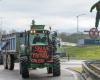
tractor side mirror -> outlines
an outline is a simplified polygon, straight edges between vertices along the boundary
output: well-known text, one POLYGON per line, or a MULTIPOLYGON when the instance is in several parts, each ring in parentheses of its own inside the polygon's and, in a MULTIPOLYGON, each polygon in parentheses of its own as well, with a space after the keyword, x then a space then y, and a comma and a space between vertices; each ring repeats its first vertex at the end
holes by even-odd
POLYGON ((57 37, 58 35, 56 31, 54 31, 54 36, 57 37))
POLYGON ((52 35, 52 38, 56 38, 57 36, 57 32, 55 30, 52 35))

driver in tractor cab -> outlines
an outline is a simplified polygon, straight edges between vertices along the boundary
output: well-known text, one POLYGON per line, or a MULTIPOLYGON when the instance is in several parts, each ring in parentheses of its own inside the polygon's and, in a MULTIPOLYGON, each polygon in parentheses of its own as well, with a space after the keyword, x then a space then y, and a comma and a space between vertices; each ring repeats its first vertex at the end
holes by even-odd
POLYGON ((40 36, 38 35, 40 34, 36 34, 36 35, 33 40, 33 43, 36 44, 36 42, 40 42, 41 40, 40 36))
POLYGON ((42 36, 41 42, 45 43, 46 41, 47 43, 47 38, 45 33, 43 37, 42 36))

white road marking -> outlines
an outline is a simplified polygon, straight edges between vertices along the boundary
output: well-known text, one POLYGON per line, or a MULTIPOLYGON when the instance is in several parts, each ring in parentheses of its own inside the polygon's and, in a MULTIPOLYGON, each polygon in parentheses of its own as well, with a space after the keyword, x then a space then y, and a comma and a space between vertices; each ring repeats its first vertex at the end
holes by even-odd
POLYGON ((76 73, 73 71, 63 68, 60 68, 63 70, 72 74, 75 79, 76 80, 78 80, 79 79, 76 73))

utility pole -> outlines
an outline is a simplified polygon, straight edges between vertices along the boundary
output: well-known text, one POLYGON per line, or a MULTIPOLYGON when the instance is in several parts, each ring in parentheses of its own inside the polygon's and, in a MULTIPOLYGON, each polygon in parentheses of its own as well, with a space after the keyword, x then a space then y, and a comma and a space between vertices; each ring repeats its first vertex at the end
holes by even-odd
POLYGON ((79 17, 87 14, 81 14, 76 16, 77 20, 77 34, 79 31, 79 17))

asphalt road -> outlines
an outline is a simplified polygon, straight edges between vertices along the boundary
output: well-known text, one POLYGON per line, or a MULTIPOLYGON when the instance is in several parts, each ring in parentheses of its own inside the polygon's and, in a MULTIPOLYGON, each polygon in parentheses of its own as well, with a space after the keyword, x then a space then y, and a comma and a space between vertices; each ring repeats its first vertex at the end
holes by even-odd
POLYGON ((42 69, 32 70, 30 70, 30 78, 28 79, 22 79, 19 72, 19 64, 16 64, 16 66, 14 70, 15 71, 4 70, 2 64, 0 67, 0 80, 83 80, 80 75, 67 69, 66 70, 66 65, 64 64, 65 65, 61 65, 61 76, 59 77, 52 77, 52 74, 47 74, 46 68, 42 69))

